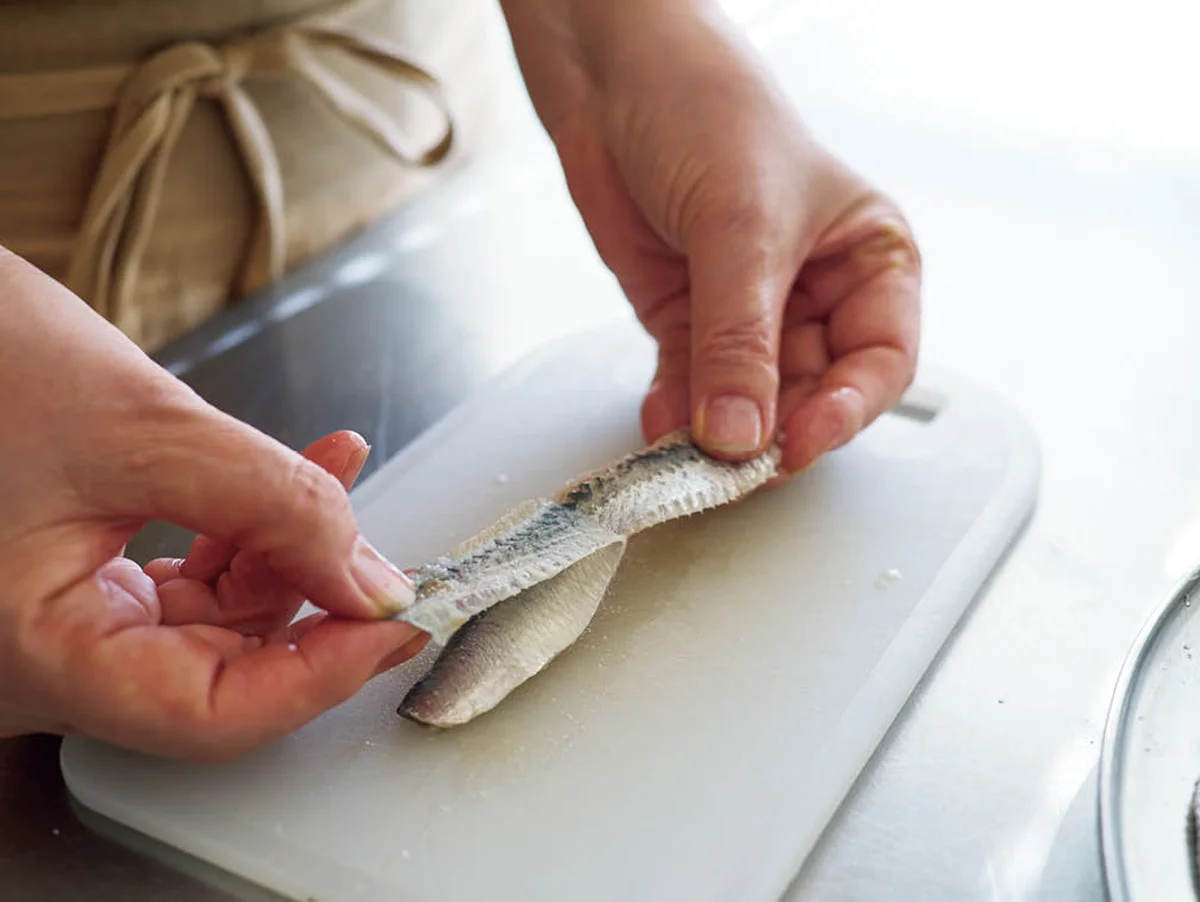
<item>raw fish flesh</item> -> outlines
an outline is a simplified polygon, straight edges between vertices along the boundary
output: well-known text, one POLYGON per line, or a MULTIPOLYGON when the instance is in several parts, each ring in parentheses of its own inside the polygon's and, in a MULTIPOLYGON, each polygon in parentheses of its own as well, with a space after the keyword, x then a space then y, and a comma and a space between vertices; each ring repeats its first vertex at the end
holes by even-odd
POLYGON ((438 727, 460 725, 492 708, 569 646, 585 631, 615 574, 630 536, 665 522, 740 500, 778 475, 780 452, 777 446, 744 463, 721 461, 704 454, 682 429, 613 464, 570 483, 551 499, 526 502, 446 557, 415 572, 416 601, 396 617, 429 632, 443 648, 430 669, 411 689, 398 710, 407 718, 438 727))

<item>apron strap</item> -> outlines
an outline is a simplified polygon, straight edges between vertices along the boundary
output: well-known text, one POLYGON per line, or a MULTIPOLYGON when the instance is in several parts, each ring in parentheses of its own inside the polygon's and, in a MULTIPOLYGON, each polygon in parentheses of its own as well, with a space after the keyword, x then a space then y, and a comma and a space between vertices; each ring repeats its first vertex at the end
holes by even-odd
POLYGON ((453 145, 454 127, 450 108, 437 78, 404 57, 397 47, 342 24, 342 15, 377 0, 352 0, 287 23, 273 26, 218 46, 192 41, 172 45, 134 66, 111 66, 65 72, 0 75, 0 120, 116 107, 111 128, 84 210, 65 283, 111 321, 121 326, 137 281, 140 261, 153 227, 168 163, 198 96, 212 98, 221 109, 256 198, 256 222, 236 279, 240 295, 281 277, 286 249, 285 205, 279 161, 267 127, 243 83, 250 78, 298 78, 315 91, 338 117, 406 166, 431 167, 445 158, 453 145), (423 93, 441 114, 442 133, 429 147, 418 148, 389 114, 321 62, 317 49, 342 54, 408 83, 423 93))

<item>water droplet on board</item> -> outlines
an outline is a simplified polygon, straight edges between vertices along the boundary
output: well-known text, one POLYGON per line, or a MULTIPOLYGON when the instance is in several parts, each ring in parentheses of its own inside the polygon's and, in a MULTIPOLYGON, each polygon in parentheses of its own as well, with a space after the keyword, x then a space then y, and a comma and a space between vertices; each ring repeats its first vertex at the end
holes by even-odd
POLYGON ((412 856, 408 849, 401 849, 401 857, 404 859, 408 859, 412 856))
POLYGON ((509 475, 502 473, 495 475, 494 479, 496 483, 501 485, 509 483, 509 475))
POLYGON ((876 588, 882 590, 889 589, 901 581, 902 575, 899 570, 892 568, 879 575, 875 583, 876 588))

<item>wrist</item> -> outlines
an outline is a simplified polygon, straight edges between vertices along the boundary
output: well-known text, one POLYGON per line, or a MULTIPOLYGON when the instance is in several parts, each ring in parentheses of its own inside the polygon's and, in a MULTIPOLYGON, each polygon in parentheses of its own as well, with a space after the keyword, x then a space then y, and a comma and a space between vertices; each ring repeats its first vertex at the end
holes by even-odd
POLYGON ((573 26, 571 0, 500 0, 500 7, 506 21, 517 62, 533 105, 544 127, 553 135, 557 124, 585 104, 592 90, 591 75, 588 62, 584 59, 573 26))
POLYGON ((723 28, 727 23, 723 12, 716 0, 638 0, 634 2, 597 2, 592 0, 550 0, 568 8, 571 27, 581 53, 588 61, 595 79, 602 83, 616 79, 631 66, 639 67, 652 59, 663 63, 662 54, 670 55, 699 33, 723 28))
POLYGON ((716 0, 638 0, 634 2, 597 2, 593 0, 501 0, 516 54, 535 106, 547 127, 583 102, 590 93, 618 94, 630 91, 638 95, 661 80, 677 83, 681 72, 687 72, 700 89, 712 82, 726 81, 730 68, 756 67, 755 54, 739 36, 716 0))

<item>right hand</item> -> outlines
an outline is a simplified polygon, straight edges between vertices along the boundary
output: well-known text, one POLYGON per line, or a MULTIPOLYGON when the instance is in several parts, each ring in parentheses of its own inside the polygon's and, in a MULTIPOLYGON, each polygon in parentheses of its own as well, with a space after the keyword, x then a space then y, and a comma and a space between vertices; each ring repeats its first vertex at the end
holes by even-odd
POLYGON ((781 445, 783 470, 796 473, 850 440, 900 399, 915 374, 920 334, 921 257, 911 230, 897 206, 818 144, 763 62, 711 0, 641 0, 627 3, 584 0, 503 0, 515 50, 540 117, 558 152, 568 187, 598 251, 658 346, 658 366, 641 412, 647 442, 688 425, 697 443, 712 455, 738 461, 761 453, 774 438, 781 445))
POLYGON ((346 494, 366 459, 368 446, 354 433, 334 433, 299 454, 217 410, 157 365, 69 291, 22 260, 0 248, 0 419, 0 493, 6 511, 0 530, 0 737, 39 732, 83 734, 148 753, 204 761, 226 760, 288 733, 355 693, 367 680, 417 653, 429 637, 408 624, 382 619, 413 600, 412 583, 362 539, 346 494), (143 569, 122 555, 127 541, 149 520, 168 521, 201 534, 186 561, 156 560, 143 569), (323 612, 290 624, 306 597, 323 612))

